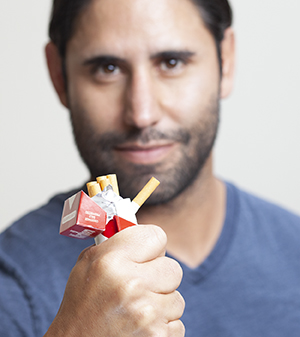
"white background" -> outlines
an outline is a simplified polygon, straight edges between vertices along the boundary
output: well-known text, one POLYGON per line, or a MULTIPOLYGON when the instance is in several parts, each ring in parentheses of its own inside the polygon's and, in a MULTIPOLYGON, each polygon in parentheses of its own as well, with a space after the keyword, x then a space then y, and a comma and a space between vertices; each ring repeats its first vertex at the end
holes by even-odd
MULTIPOLYGON (((300 161, 299 157, 300 145, 300 103, 299 94, 300 69, 299 24, 300 0, 255 0, 249 1, 233 0, 232 4, 235 16, 234 26, 237 34, 237 56, 236 83, 233 95, 222 104, 222 116, 221 127, 215 153, 217 175, 235 183, 239 186, 286 207, 300 214, 300 161)), ((0 180, 0 230, 26 212, 42 204, 57 192, 78 186, 88 179, 88 172, 82 163, 75 148, 69 123, 67 111, 61 107, 51 86, 46 69, 43 49, 47 39, 47 25, 50 13, 51 0, 27 0, 25 1, 2 1, 0 8, 0 136, 1 171, 0 180)))

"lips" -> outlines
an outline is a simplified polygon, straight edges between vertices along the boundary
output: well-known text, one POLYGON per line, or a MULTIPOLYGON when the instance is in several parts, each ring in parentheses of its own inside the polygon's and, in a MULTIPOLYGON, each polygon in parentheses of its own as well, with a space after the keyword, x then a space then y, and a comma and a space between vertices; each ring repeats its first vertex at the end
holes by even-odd
POLYGON ((138 145, 134 144, 129 144, 125 145, 115 148, 115 151, 124 159, 133 163, 145 165, 158 163, 166 158, 174 148, 175 144, 154 144, 143 146, 138 145))

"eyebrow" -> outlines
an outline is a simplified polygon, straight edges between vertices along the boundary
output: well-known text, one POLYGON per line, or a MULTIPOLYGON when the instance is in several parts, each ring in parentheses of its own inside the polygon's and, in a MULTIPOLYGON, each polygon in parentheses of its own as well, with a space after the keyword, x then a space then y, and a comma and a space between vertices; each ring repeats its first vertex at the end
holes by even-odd
POLYGON ((191 57, 195 55, 197 53, 185 50, 181 51, 177 50, 168 50, 170 51, 165 51, 161 52, 151 55, 150 59, 157 59, 162 58, 160 59, 177 58, 181 58, 186 59, 191 57))
MULTIPOLYGON (((150 58, 152 60, 156 59, 181 58, 186 59, 191 57, 195 55, 197 53, 185 50, 181 51, 177 50, 168 50, 170 51, 165 51, 156 53, 151 55, 150 58)), ((126 60, 112 55, 100 55, 93 57, 89 58, 83 62, 83 65, 91 65, 107 63, 126 63, 126 60)))
POLYGON ((123 59, 112 55, 102 55, 104 56, 99 55, 88 59, 83 62, 83 65, 91 65, 105 63, 123 63, 127 62, 123 59))

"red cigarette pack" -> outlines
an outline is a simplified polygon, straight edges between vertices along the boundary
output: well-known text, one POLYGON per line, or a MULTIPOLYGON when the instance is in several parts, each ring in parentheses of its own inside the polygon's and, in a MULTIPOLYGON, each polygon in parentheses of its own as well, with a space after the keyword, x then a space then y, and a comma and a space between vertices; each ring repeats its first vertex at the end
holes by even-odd
POLYGON ((102 233, 105 229, 106 222, 107 216, 106 212, 96 203, 88 196, 87 196, 82 190, 65 201, 61 220, 60 229, 60 234, 70 237, 81 239, 93 238, 102 233))

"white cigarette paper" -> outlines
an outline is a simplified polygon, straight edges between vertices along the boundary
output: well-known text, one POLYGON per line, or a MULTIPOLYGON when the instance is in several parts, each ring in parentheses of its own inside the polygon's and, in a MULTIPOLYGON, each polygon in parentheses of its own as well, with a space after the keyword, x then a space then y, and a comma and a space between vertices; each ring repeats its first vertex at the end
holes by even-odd
POLYGON ((153 177, 149 180, 149 181, 144 187, 133 200, 133 202, 137 204, 140 208, 141 207, 143 203, 147 200, 157 187, 160 183, 158 180, 153 177))

